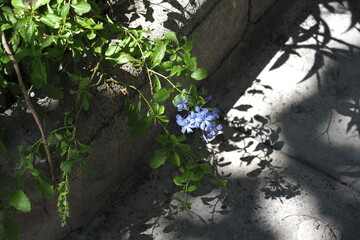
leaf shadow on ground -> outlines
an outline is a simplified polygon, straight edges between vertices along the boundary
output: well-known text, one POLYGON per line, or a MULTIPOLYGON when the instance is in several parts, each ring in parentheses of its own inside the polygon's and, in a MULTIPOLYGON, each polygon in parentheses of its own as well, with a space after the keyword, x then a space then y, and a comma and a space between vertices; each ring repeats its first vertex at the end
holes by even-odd
MULTIPOLYGON (((272 159, 272 152, 282 150, 286 146, 297 148, 305 143, 305 139, 297 139, 298 133, 291 136, 285 135, 285 142, 281 141, 279 135, 288 134, 290 130, 286 127, 282 129, 272 126, 269 116, 254 115, 246 119, 238 118, 223 124, 230 126, 224 129, 230 136, 229 141, 219 138, 213 145, 219 144, 217 151, 240 151, 238 157, 232 161, 239 163, 239 170, 251 165, 258 165, 255 169, 247 173, 242 177, 229 176, 229 190, 220 190, 202 189, 193 197, 199 197, 200 201, 193 202, 193 206, 200 204, 204 212, 178 212, 172 196, 176 189, 172 185, 171 177, 161 172, 172 172, 165 169, 155 172, 123 197, 113 199, 102 213, 91 223, 91 227, 79 232, 75 232, 66 240, 77 239, 141 239, 145 240, 158 239, 206 239, 210 240, 225 239, 277 239, 276 234, 269 229, 257 214, 264 210, 258 202, 262 199, 285 202, 290 199, 300 197, 304 188, 311 193, 318 207, 317 214, 332 220, 332 224, 341 230, 343 239, 353 239, 358 232, 356 228, 360 211, 355 200, 344 199, 338 185, 325 177, 322 184, 331 188, 332 192, 323 192, 318 183, 311 181, 311 176, 302 176, 298 172, 297 165, 289 166, 289 171, 277 166, 272 159), (269 176, 264 187, 258 177, 265 173, 269 176), (257 149, 258 155, 252 155, 247 152, 247 148, 257 149), (344 218, 342 211, 349 211, 348 217, 344 218), (337 208, 333 209, 335 201, 337 208)), ((317 97, 333 90, 335 84, 339 98, 351 96, 355 103, 346 103, 328 98, 329 105, 319 112, 320 117, 311 120, 323 126, 332 110, 351 118, 349 129, 354 126, 360 126, 358 121, 359 103, 359 88, 356 81, 349 81, 337 69, 345 67, 340 65, 328 70, 325 77, 320 74, 321 63, 326 56, 341 62, 347 59, 354 60, 352 50, 357 48, 344 42, 338 42, 351 50, 326 49, 326 43, 304 46, 285 46, 285 40, 292 36, 298 37, 298 42, 317 34, 315 29, 326 24, 319 16, 316 6, 321 3, 330 8, 329 1, 304 1, 304 9, 296 21, 286 23, 293 26, 284 32, 255 41, 248 47, 251 51, 240 47, 234 50, 234 55, 245 57, 235 59, 231 66, 225 64, 221 67, 232 75, 238 70, 238 84, 243 86, 231 103, 219 103, 225 112, 231 109, 237 99, 244 93, 262 95, 267 90, 273 89, 263 85, 255 78, 278 51, 284 51, 285 56, 274 65, 273 70, 282 66, 289 58, 285 55, 296 54, 297 49, 301 47, 314 49, 319 56, 304 81, 310 81, 314 75, 320 90, 318 95, 299 104, 302 109, 317 104, 317 97), (317 21, 317 27, 306 30, 296 27, 313 12, 317 21), (262 59, 261 62, 254 62, 252 58, 262 59)), ((230 166, 227 161, 215 156, 211 159, 217 168, 218 173, 230 166)), ((219 99, 226 94, 226 89, 219 89, 219 85, 213 84, 208 86, 204 85, 212 92, 218 92, 213 99, 219 99)), ((297 123, 295 113, 286 111, 282 114, 289 127, 297 123)), ((349 7, 353 14, 353 21, 358 22, 359 18, 355 1, 349 1, 349 7)), ((214 74, 209 79, 217 79, 225 87, 227 76, 214 74)), ((248 104, 235 107, 240 111, 246 112, 254 106, 248 104)), ((255 33, 266 28, 266 24, 249 32, 248 39, 255 33)), ((331 153, 334 147, 327 143, 322 146, 331 153)), ((319 144, 318 139, 314 138, 304 145, 319 144)), ((296 127, 293 132, 310 131, 303 127, 296 127)), ((349 149, 336 149, 342 157, 349 149)), ((330 40, 331 36, 324 33, 322 38, 330 40)), ((357 27, 356 23, 352 22, 352 27, 357 27)), ((116 195, 124 196, 124 192, 116 195)), ((243 40, 247 39, 246 34, 243 40)))

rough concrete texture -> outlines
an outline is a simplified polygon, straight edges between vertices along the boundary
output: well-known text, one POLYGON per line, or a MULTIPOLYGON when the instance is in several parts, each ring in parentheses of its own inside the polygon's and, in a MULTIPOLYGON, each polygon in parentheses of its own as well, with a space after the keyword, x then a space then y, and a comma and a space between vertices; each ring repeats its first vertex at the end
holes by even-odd
POLYGON ((360 42, 359 31, 354 27, 350 29, 353 14, 348 10, 348 5, 330 4, 335 13, 330 12, 328 8, 322 5, 299 26, 299 35, 293 35, 257 77, 258 79, 228 114, 229 120, 239 115, 244 116, 251 116, 256 114, 269 115, 272 121, 282 128, 281 136, 286 143, 282 151, 287 154, 297 158, 347 184, 360 189, 360 162, 358 158, 360 151, 360 142, 358 129, 357 112, 359 97, 359 74, 356 70, 360 59, 359 50, 360 42), (245 113, 241 108, 246 105, 249 109, 245 113))
MULTIPOLYGON (((205 85, 214 92, 214 103, 223 110, 223 135, 205 146, 209 154, 208 160, 216 165, 216 171, 229 181, 228 190, 201 188, 191 196, 192 210, 187 212, 179 212, 174 196, 180 194, 172 184, 171 178, 175 173, 168 167, 153 172, 124 197, 121 190, 85 229, 72 232, 65 240, 106 239, 191 239, 207 240, 228 239, 295 239, 299 240, 316 239, 326 240, 337 239, 360 239, 358 228, 360 221, 359 161, 356 157, 359 150, 358 113, 359 89, 358 81, 360 35, 359 30, 359 4, 355 1, 294 1, 280 0, 258 23, 247 30, 242 40, 205 85), (259 38, 253 43, 259 48, 247 48, 248 42, 255 35, 259 38), (272 25, 272 33, 262 31, 272 25)), ((194 138, 191 143, 195 146, 204 146, 194 138)))
POLYGON ((249 0, 249 21, 252 23, 254 23, 259 20, 264 13, 268 10, 271 5, 273 5, 276 0, 249 0))
MULTIPOLYGON (((119 187, 127 189, 133 184, 134 179, 148 170, 147 162, 155 146, 152 145, 155 132, 149 133, 148 137, 136 142, 128 142, 129 130, 126 124, 126 118, 122 113, 123 100, 121 96, 110 96, 106 91, 100 90, 93 93, 90 110, 81 114, 78 124, 78 136, 92 147, 92 153, 86 157, 93 163, 93 168, 96 173, 96 178, 79 177, 75 173, 71 178, 71 193, 69 197, 71 215, 67 227, 61 228, 54 199, 45 199, 38 193, 31 177, 26 178, 25 182, 29 185, 26 192, 32 203, 32 211, 28 213, 14 213, 20 224, 21 239, 54 239, 59 238, 72 230, 80 228, 85 225, 116 191, 119 187)), ((233 8, 229 1, 164 1, 130 0, 121 1, 113 6, 114 16, 120 22, 124 16, 128 19, 130 26, 153 30, 154 36, 160 37, 167 31, 174 31, 181 35, 185 34, 191 39, 196 39, 199 43, 194 49, 194 53, 198 56, 199 67, 207 67, 210 73, 214 71, 240 39, 249 21, 248 1, 238 0, 238 8, 233 8)), ((14 163, 18 158, 17 147, 19 142, 25 145, 33 143, 40 137, 29 113, 20 117, 25 123, 21 121, 15 123, 6 116, 1 116, 1 120, 10 126, 6 144, 13 147, 10 151, 10 156, 14 161, 3 160, 1 161, 14 163)), ((62 113, 68 110, 72 106, 71 98, 67 98, 63 101, 53 102, 49 99, 42 105, 48 105, 44 119, 44 125, 48 131, 61 122, 63 118, 62 113)), ((136 78, 128 74, 115 72, 113 77, 123 77, 141 82, 141 77, 136 78)), ((44 158, 36 162, 36 167, 47 173, 47 166, 44 158)), ((1 167, 2 170, 12 168, 6 165, 1 167)))

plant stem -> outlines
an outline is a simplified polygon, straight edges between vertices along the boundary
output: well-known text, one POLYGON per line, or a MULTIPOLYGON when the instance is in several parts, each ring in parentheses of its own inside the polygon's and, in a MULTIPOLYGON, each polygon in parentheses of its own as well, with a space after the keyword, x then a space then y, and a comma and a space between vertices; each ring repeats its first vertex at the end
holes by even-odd
POLYGON ((132 85, 124 82, 119 81, 112 79, 107 79, 106 82, 112 82, 125 85, 126 86, 138 92, 142 98, 146 103, 151 110, 152 112, 153 110, 153 109, 151 105, 144 95, 139 89, 132 85))
POLYGON ((27 105, 29 108, 38 127, 41 134, 42 140, 42 142, 45 148, 51 176, 53 184, 54 183, 56 182, 56 178, 54 172, 53 164, 52 162, 50 150, 46 139, 45 132, 39 117, 36 112, 32 104, 26 88, 23 81, 19 66, 12 52, 12 51, 8 45, 4 32, 0 32, 4 49, 9 56, 13 64, 18 80, 21 89, 27 105))
POLYGON ((181 93, 181 90, 174 85, 170 80, 170 79, 162 74, 159 73, 151 69, 148 69, 148 71, 161 77, 169 82, 171 86, 179 92, 181 93))
POLYGON ((154 94, 153 89, 153 87, 151 77, 149 71, 150 70, 147 66, 146 62, 145 61, 145 55, 142 49, 140 44, 134 36, 130 33, 129 32, 130 37, 134 40, 139 48, 140 51, 143 59, 149 81, 151 95, 153 95, 154 94))

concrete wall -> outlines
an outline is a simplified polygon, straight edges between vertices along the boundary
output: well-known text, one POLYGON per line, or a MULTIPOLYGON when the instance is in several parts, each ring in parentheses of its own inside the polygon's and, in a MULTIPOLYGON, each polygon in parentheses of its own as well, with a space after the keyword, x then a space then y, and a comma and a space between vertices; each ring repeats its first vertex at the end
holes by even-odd
MULTIPOLYGON (((70 201, 71 217, 67 226, 62 229, 56 209, 56 200, 42 198, 34 185, 30 184, 27 193, 32 203, 32 211, 28 213, 14 213, 21 224, 21 238, 41 240, 58 239, 64 236, 72 230, 83 227, 119 188, 129 188, 139 175, 148 170, 147 163, 154 147, 153 137, 156 131, 151 131, 147 137, 139 141, 132 142, 128 140, 129 130, 126 124, 126 118, 122 113, 123 98, 120 94, 115 97, 109 97, 106 91, 98 91, 91 102, 91 109, 81 115, 79 123, 79 136, 92 146, 92 152, 87 158, 92 161, 96 176, 95 180, 85 177, 72 176, 70 201)), ((125 16, 131 19, 128 24, 133 27, 141 26, 154 31, 154 36, 160 37, 167 31, 173 31, 197 40, 198 43, 194 50, 200 66, 208 69, 210 74, 219 66, 229 53, 238 43, 247 27, 253 22, 257 21, 276 0, 239 0, 236 8, 232 7, 230 0, 213 0, 187 1, 178 0, 170 1, 155 1, 130 0, 114 4, 114 16, 119 21, 123 21, 125 16), (193 6, 190 2, 196 2, 193 6)), ((30 115, 24 115, 25 123, 14 124, 5 116, 1 116, 0 122, 10 126, 14 132, 11 137, 8 136, 7 144, 16 147, 19 142, 26 144, 32 142, 39 137, 30 115)), ((66 109, 67 103, 59 103, 56 109, 49 109, 45 119, 45 125, 48 130, 60 122, 63 117, 57 113, 66 109)), ((12 159, 17 159, 16 149, 10 151, 12 159)), ((37 163, 38 167, 46 169, 46 163, 37 163)), ((129 74, 123 73, 122 77, 135 78, 129 74)), ((9 161, 1 157, 1 162, 9 161)))

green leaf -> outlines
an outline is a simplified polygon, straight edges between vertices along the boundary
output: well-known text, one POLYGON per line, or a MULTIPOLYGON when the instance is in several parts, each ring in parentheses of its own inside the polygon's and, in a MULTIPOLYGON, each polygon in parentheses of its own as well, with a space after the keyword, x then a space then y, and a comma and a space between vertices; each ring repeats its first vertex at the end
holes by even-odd
POLYGON ((55 135, 58 140, 62 140, 63 139, 63 135, 59 133, 55 133, 55 135))
POLYGON ((11 24, 5 23, 7 24, 2 24, 0 30, 3 31, 4 31, 13 27, 11 24))
POLYGON ((70 8, 70 4, 64 4, 61 8, 61 14, 62 22, 65 23, 67 15, 68 15, 70 8))
POLYGON ((173 178, 173 183, 174 181, 175 185, 179 186, 183 186, 184 180, 183 176, 177 176, 173 178))
POLYGON ((160 143, 164 145, 165 144, 169 142, 169 139, 167 135, 163 135, 159 134, 160 135, 156 135, 155 140, 160 143))
POLYGON ((56 24, 51 17, 47 16, 41 16, 40 19, 41 22, 48 26, 52 28, 56 28, 56 24))
POLYGON ((162 102, 168 99, 169 98, 171 93, 172 93, 173 89, 169 89, 163 88, 158 91, 156 92, 155 93, 153 96, 154 101, 158 102, 162 102))
POLYGON ((7 153, 7 149, 5 145, 1 139, 0 142, 0 155, 5 155, 7 153))
POLYGON ((190 170, 196 168, 198 166, 195 162, 191 161, 189 161, 185 167, 186 169, 190 170))
POLYGON ((54 189, 53 187, 43 176, 39 175, 35 177, 37 178, 36 179, 37 185, 38 187, 41 192, 45 197, 50 198, 54 196, 54 189))
MULTIPOLYGON (((14 25, 18 20, 15 16, 13 10, 8 6, 3 6, 2 8, 1 6, 1 11, 7 21, 12 23, 14 25)), ((7 0, 3 0, 7 2, 9 1, 7 0)))
POLYGON ((62 51, 58 48, 51 48, 47 54, 45 54, 49 57, 57 58, 58 57, 62 54, 62 51))
POLYGON ((172 61, 175 61, 177 57, 177 55, 176 54, 172 54, 170 57, 171 62, 172 61))
POLYGON ((168 71, 169 69, 170 71, 173 65, 173 62, 171 61, 166 61, 164 62, 160 65, 168 71))
POLYGON ((80 153, 89 153, 91 152, 91 148, 90 146, 79 141, 77 141, 77 143, 81 148, 80 153))
POLYGON ((163 115, 159 116, 156 117, 156 118, 161 121, 165 123, 169 122, 169 118, 167 116, 163 115))
POLYGON ((150 68, 154 68, 156 66, 160 64, 165 55, 167 45, 166 43, 163 43, 156 45, 153 50, 152 54, 150 56, 150 68))
POLYGON ((169 32, 164 35, 164 36, 168 39, 174 42, 178 45, 179 45, 179 42, 177 38, 175 33, 173 32, 169 32))
POLYGON ((124 64, 132 60, 132 58, 126 54, 125 53, 121 53, 120 56, 115 59, 118 64, 124 64))
POLYGON ((32 43, 35 36, 35 25, 34 23, 30 21, 28 25, 25 30, 25 38, 24 40, 28 43, 32 43))
POLYGON ((28 198, 22 190, 18 190, 14 192, 13 192, 9 198, 8 201, 9 205, 14 207, 18 210, 20 211, 27 212, 31 210, 31 207, 30 202, 28 198))
POLYGON ((94 39, 96 36, 96 35, 95 31, 91 30, 91 31, 87 33, 87 38, 90 40, 94 39))
POLYGON ((188 53, 184 54, 182 54, 183 57, 186 64, 190 71, 195 71, 197 68, 197 61, 196 57, 190 57, 192 56, 188 53))
POLYGON ((89 101, 92 97, 91 93, 87 92, 89 91, 83 90, 80 93, 80 103, 83 109, 86 111, 89 109, 90 105, 89 106, 89 101))
POLYGON ((154 75, 154 89, 155 91, 159 91, 161 88, 161 83, 157 75, 154 75))
POLYGON ((221 188, 226 189, 227 189, 227 180, 218 179, 218 182, 221 188))
POLYGON ((177 146, 179 143, 177 137, 175 135, 171 135, 170 137, 171 143, 172 141, 173 146, 177 146))
POLYGON ((48 84, 48 85, 42 87, 44 88, 42 88, 47 96, 53 99, 62 99, 64 96, 63 92, 57 87, 56 87, 52 85, 48 84))
POLYGON ((18 62, 23 58, 29 56, 33 55, 33 52, 28 47, 22 46, 20 47, 16 50, 15 57, 18 62))
POLYGON ((175 152, 174 153, 170 159, 169 158, 169 162, 179 167, 181 162, 180 156, 175 152))
POLYGON ((11 2, 12 6, 18 9, 24 9, 22 10, 30 9, 30 5, 25 5, 23 1, 24 0, 11 0, 11 2))
POLYGON ((46 84, 47 80, 47 75, 45 66, 40 59, 41 58, 35 58, 35 59, 32 66, 31 81, 35 88, 39 88, 46 84))
POLYGON ((149 164, 152 169, 154 169, 158 168, 164 164, 165 164, 166 161, 168 157, 169 153, 168 154, 168 149, 164 148, 161 149, 157 150, 156 150, 153 157, 149 160, 149 164))
POLYGON ((84 77, 86 78, 82 78, 79 83, 79 88, 80 90, 85 88, 89 86, 90 84, 90 78, 88 77, 84 77))
POLYGON ((46 37, 41 44, 40 47, 41 50, 51 45, 52 43, 55 39, 54 35, 50 35, 46 37))
POLYGON ((63 172, 65 174, 66 174, 70 173, 73 165, 75 161, 74 159, 69 159, 71 160, 67 160, 61 163, 60 168, 63 172))
POLYGON ((191 149, 188 145, 184 144, 178 144, 177 146, 182 150, 186 152, 189 152, 191 149))
POLYGON ((188 187, 186 191, 188 192, 192 192, 196 190, 198 188, 194 185, 192 185, 188 187))
POLYGON ((186 140, 186 136, 184 135, 180 135, 178 138, 178 142, 182 142, 186 140))
POLYGON ((197 182, 195 181, 199 181, 203 178, 204 174, 201 170, 200 172, 196 172, 191 178, 191 180, 197 182))
POLYGON ((105 54, 105 56, 111 56, 119 52, 120 52, 121 49, 122 48, 117 45, 109 45, 109 46, 106 51, 105 54))
POLYGON ((159 108, 157 114, 160 115, 164 113, 165 111, 165 106, 159 106, 159 108))
POLYGON ((206 69, 200 68, 196 69, 191 75, 191 79, 192 78, 196 80, 201 80, 207 77, 208 74, 206 69))
POLYGON ((207 174, 211 174, 213 171, 213 169, 211 165, 207 164, 203 163, 205 164, 201 164, 197 165, 202 169, 203 169, 204 173, 207 174))
POLYGON ((41 6, 48 4, 50 1, 51 0, 36 0, 34 5, 33 6, 33 10, 35 10, 41 6))
POLYGON ((175 73, 178 77, 181 73, 182 71, 183 70, 181 66, 177 65, 174 65, 171 69, 170 76, 174 75, 175 73))
POLYGON ((86 2, 88 1, 84 0, 77 1, 77 3, 76 4, 74 0, 73 0, 71 6, 78 15, 81 15, 90 11, 91 9, 91 5, 86 2))
POLYGON ((16 221, 15 221, 7 214, 6 214, 3 222, 3 226, 5 231, 6 240, 18 240, 19 238, 19 226, 16 221))
MULTIPOLYGON (((193 46, 193 42, 186 42, 186 43, 183 47, 184 51, 186 52, 190 52, 192 50, 193 46)), ((183 37, 184 40, 187 41, 186 37, 183 37)))
POLYGON ((24 28, 29 21, 31 19, 27 18, 23 18, 18 20, 17 20, 15 24, 14 23, 14 27, 13 30, 16 31, 20 30, 20 29, 24 28))

